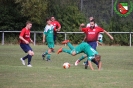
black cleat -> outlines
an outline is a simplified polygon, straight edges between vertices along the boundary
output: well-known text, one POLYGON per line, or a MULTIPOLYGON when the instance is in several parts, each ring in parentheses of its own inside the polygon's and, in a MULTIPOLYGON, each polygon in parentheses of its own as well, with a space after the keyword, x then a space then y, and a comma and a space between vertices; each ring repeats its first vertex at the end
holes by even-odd
POLYGON ((46 54, 42 54, 42 57, 44 61, 45 55, 46 54))
POLYGON ((87 63, 86 65, 85 63, 85 69, 89 68, 88 67, 87 63))

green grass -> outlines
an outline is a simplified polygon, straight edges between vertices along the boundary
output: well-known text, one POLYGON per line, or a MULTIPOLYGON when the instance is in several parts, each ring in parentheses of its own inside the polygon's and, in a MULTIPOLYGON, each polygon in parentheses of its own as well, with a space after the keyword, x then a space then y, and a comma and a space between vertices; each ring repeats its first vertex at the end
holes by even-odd
MULTIPOLYGON (((48 49, 47 46, 43 45, 39 45, 33 46, 32 47, 35 53, 35 55, 32 60, 32 63, 33 67, 31 68, 26 67, 21 64, 20 57, 26 55, 21 49, 18 45, 6 45, 2 46, 1 44, 0 49, 0 88, 132 88, 133 82, 133 48, 128 46, 100 46, 97 48, 99 52, 99 53, 102 57, 102 70, 100 71, 99 72, 94 64, 93 65, 95 69, 96 70, 92 71, 88 68, 89 69, 84 69, 84 66, 82 65, 83 61, 79 63, 79 65, 74 67, 74 63, 82 54, 75 56, 76 57, 63 53, 62 53, 58 55, 56 53, 52 53, 51 60, 50 62, 49 62, 42 60, 41 56, 42 52, 48 49), (63 65, 64 62, 69 62, 72 66, 68 69, 63 69, 62 65, 63 65)), ((60 46, 55 46, 55 51, 57 51, 60 46)))

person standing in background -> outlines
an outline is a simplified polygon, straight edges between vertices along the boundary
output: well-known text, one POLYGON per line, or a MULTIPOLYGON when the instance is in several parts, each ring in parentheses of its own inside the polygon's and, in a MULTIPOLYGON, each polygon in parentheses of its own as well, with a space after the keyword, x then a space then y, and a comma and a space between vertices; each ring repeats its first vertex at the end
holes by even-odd
POLYGON ((59 22, 56 20, 54 16, 52 16, 51 19, 51 23, 54 27, 54 37, 53 35, 54 43, 56 41, 57 33, 58 32, 61 30, 61 26, 59 22))

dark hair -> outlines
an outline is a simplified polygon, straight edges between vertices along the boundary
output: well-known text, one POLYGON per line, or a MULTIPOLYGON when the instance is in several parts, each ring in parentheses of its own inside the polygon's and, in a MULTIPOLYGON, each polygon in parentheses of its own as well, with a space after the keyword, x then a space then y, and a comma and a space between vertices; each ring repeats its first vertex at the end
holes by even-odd
POLYGON ((27 25, 28 24, 32 24, 32 22, 31 21, 27 21, 26 24, 27 25))
POLYGON ((95 24, 95 20, 93 19, 89 22, 94 22, 95 24))
POLYGON ((50 21, 50 18, 46 18, 46 23, 49 19, 50 21))

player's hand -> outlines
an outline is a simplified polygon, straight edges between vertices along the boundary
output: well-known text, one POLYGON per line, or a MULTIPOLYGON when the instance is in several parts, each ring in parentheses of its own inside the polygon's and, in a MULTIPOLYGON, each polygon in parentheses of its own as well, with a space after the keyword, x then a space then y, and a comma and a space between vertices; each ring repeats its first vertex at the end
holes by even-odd
POLYGON ((32 44, 33 42, 33 40, 29 40, 31 41, 32 44))
POLYGON ((29 44, 29 42, 27 41, 24 42, 27 44, 29 44))
POLYGON ((83 23, 79 25, 81 26, 79 27, 84 27, 86 25, 83 23))
POLYGON ((110 39, 113 40, 115 39, 111 36, 110 39))

